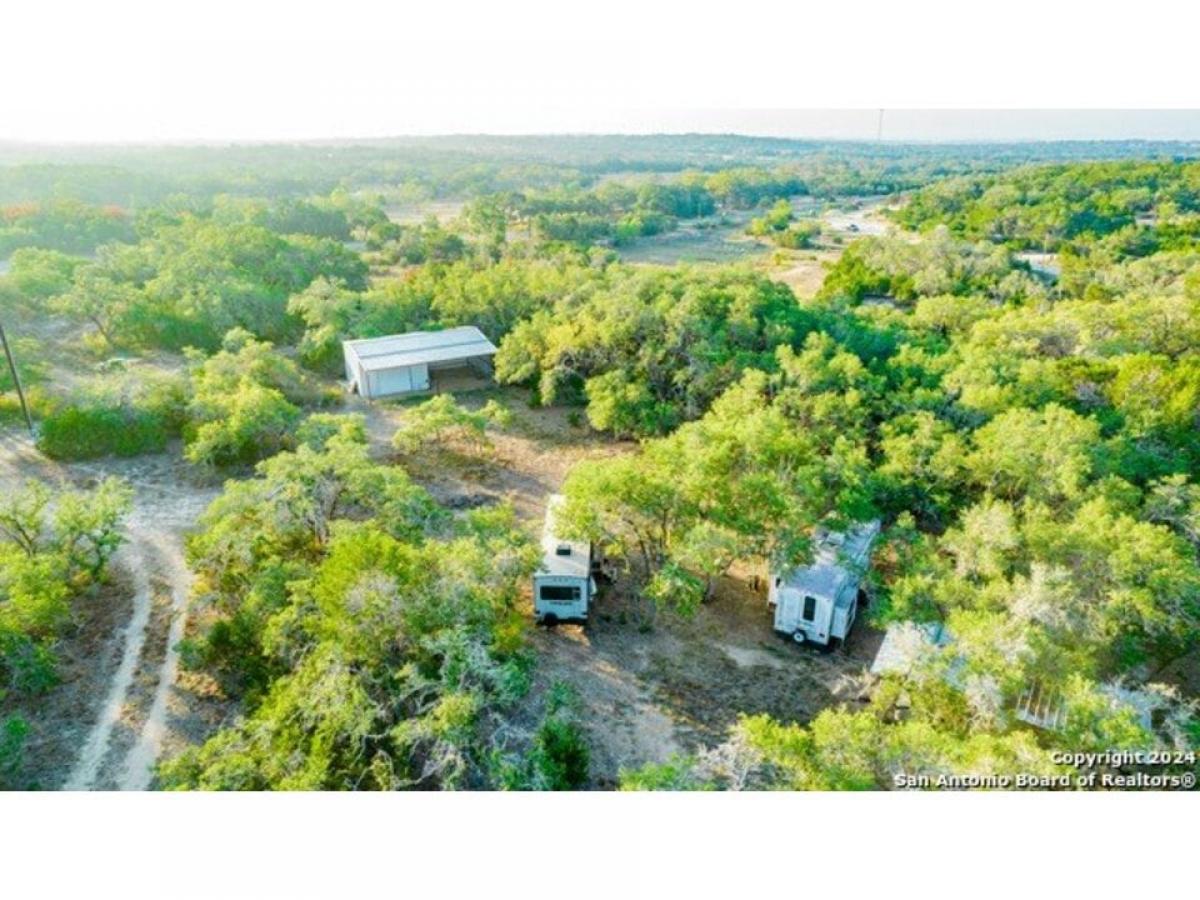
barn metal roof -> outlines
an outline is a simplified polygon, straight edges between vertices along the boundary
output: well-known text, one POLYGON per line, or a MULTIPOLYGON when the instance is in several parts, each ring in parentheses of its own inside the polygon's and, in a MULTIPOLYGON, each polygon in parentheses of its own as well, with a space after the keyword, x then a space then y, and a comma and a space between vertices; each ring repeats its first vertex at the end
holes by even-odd
POLYGON ((543 560, 536 574, 586 578, 590 576, 591 566, 591 547, 588 542, 562 539, 555 535, 555 518, 564 501, 563 495, 550 495, 548 503, 542 542, 543 560))
POLYGON ((383 337, 345 341, 343 346, 356 357, 365 371, 373 371, 492 355, 498 350, 476 326, 463 326, 439 331, 414 332, 383 337))

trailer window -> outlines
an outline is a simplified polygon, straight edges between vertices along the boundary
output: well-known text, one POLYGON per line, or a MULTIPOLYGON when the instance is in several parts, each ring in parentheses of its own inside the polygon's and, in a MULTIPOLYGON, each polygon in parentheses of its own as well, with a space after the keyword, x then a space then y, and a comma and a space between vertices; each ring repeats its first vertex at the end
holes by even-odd
POLYGON ((540 596, 542 600, 552 602, 569 602, 578 601, 581 597, 581 590, 579 586, 561 586, 545 585, 540 588, 540 596))
POLYGON ((815 616, 816 599, 814 597, 805 595, 804 599, 804 603, 802 615, 803 620, 810 622, 814 620, 815 616))

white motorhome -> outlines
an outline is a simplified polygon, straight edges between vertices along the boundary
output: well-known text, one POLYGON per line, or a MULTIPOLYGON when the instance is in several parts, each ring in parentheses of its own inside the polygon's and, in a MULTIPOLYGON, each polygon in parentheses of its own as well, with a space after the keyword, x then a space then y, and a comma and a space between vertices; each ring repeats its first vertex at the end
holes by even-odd
POLYGON ((534 617, 539 623, 552 624, 565 621, 580 622, 586 621, 591 600, 597 588, 592 577, 592 549, 590 543, 560 539, 555 532, 556 513, 563 503, 562 495, 551 495, 548 504, 542 541, 543 559, 533 578, 534 617))
POLYGON ((820 529, 815 533, 813 562, 809 565, 771 573, 768 602, 774 607, 774 627, 776 631, 790 636, 798 643, 810 642, 824 647, 847 637, 857 614, 861 581, 869 562, 871 547, 880 530, 880 522, 874 521, 861 524, 844 534, 820 529))

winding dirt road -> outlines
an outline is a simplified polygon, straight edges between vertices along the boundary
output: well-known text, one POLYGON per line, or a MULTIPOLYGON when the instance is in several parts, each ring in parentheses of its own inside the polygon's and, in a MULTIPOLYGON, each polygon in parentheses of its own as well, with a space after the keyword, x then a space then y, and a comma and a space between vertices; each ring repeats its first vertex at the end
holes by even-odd
POLYGON ((178 646, 184 635, 187 606, 192 576, 186 565, 178 535, 158 534, 144 536, 145 543, 155 551, 170 586, 171 598, 171 617, 164 658, 161 664, 152 703, 137 742, 126 756, 117 786, 122 790, 144 790, 149 787, 153 776, 153 767, 158 758, 166 732, 166 720, 170 695, 178 673, 179 653, 178 646))
POLYGON ((167 732, 171 700, 179 665, 178 643, 184 635, 191 578, 183 553, 184 537, 218 489, 192 485, 178 460, 172 455, 79 464, 57 464, 40 455, 27 437, 7 432, 0 435, 0 490, 33 477, 61 487, 85 486, 111 474, 126 479, 134 488, 133 506, 125 522, 126 540, 113 563, 129 574, 134 591, 132 614, 119 636, 120 658, 102 698, 97 698, 95 720, 91 722, 74 764, 60 786, 67 790, 111 789, 144 790, 151 786, 154 768, 167 732), (155 628, 156 606, 164 594, 169 598, 163 611, 170 622, 166 629, 155 628))
POLYGON ((97 719, 89 732, 78 759, 63 786, 64 790, 86 790, 94 785, 109 749, 112 733, 121 717, 145 643, 151 613, 152 593, 147 566, 135 534, 130 534, 130 541, 118 554, 115 562, 131 572, 135 591, 132 616, 122 635, 122 656, 97 719))

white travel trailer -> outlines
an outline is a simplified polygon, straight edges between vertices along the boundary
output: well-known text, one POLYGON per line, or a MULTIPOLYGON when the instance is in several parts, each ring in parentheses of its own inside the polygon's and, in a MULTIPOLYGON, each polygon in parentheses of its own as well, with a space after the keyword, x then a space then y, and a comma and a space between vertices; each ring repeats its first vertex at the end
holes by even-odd
POLYGON ((543 559, 533 578, 534 611, 536 622, 548 624, 567 621, 580 622, 586 621, 591 600, 597 588, 592 577, 592 549, 590 543, 560 539, 555 533, 555 516, 563 501, 562 495, 552 495, 548 503, 542 543, 543 559))
POLYGON ((774 627, 776 631, 790 636, 798 643, 809 642, 826 647, 836 640, 844 640, 849 633, 857 614, 861 579, 868 565, 872 545, 880 530, 880 522, 872 521, 855 527, 845 534, 819 530, 815 536, 813 562, 809 565, 772 573, 769 591, 769 602, 774 608, 774 627))

